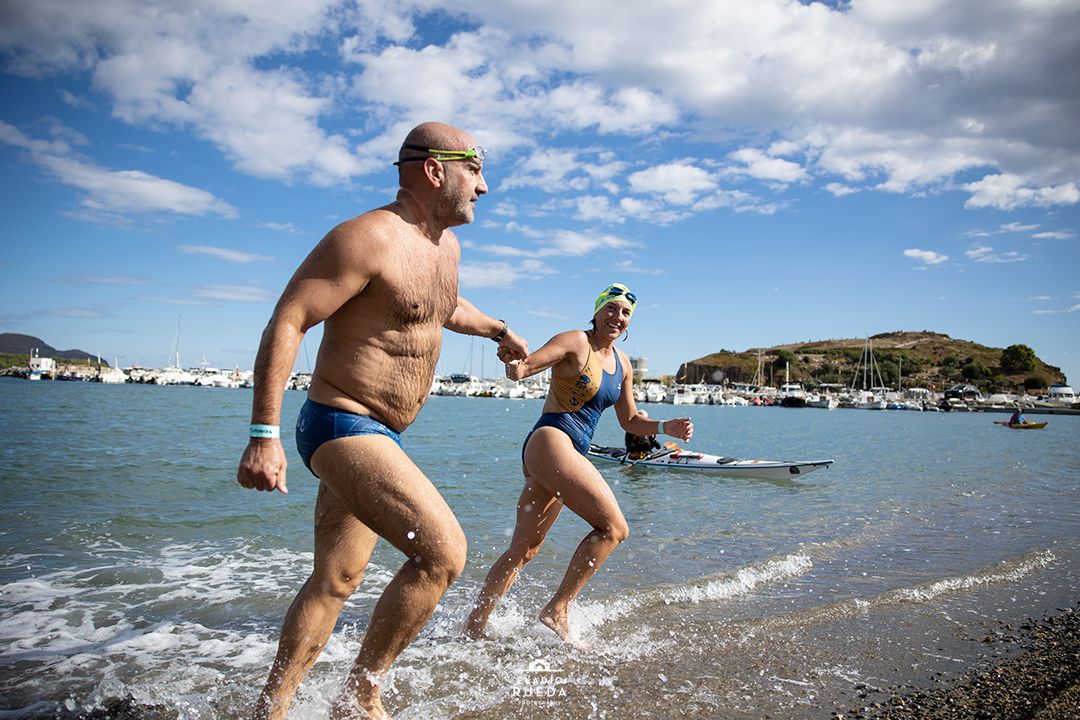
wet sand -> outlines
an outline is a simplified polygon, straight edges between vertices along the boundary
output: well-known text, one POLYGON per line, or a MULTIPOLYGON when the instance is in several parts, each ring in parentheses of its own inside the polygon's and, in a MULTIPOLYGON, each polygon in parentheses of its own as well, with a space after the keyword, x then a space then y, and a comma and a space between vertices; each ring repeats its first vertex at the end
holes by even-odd
POLYGON ((911 720, 916 719, 949 720, 1080 720, 1080 609, 1079 605, 1040 620, 1031 620, 1017 627, 1001 623, 995 632, 983 640, 986 650, 976 665, 957 677, 945 680, 939 675, 931 676, 924 687, 908 685, 880 691, 857 685, 862 706, 832 712, 832 718, 865 718, 869 720, 911 720))

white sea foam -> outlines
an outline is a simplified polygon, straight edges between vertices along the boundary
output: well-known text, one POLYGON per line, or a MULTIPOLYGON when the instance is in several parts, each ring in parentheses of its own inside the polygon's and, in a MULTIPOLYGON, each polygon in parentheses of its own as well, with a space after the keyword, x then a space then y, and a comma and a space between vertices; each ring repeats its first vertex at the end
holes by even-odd
POLYGON ((1018 582, 1031 573, 1052 564, 1058 558, 1049 550, 1041 550, 985 568, 970 574, 940 579, 916 587, 899 589, 881 596, 883 601, 926 602, 945 594, 993 584, 1018 582))

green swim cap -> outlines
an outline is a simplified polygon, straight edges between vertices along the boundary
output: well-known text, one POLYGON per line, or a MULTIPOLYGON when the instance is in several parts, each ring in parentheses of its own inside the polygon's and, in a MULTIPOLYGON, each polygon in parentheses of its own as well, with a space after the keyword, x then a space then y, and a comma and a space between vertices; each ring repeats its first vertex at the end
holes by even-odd
POLYGON ((623 300, 629 303, 631 311, 631 317, 636 308, 637 300, 636 295, 630 291, 628 287, 619 283, 613 283, 606 288, 599 296, 595 302, 594 315, 605 305, 611 302, 619 300, 623 300))

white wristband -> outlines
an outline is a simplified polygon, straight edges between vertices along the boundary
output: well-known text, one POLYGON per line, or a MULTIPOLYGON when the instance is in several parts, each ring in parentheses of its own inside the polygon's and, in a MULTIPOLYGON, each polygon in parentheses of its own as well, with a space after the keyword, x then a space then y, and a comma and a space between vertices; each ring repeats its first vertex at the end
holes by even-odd
POLYGON ((275 425, 255 424, 251 424, 249 430, 249 438, 265 438, 276 439, 280 437, 280 427, 275 425))

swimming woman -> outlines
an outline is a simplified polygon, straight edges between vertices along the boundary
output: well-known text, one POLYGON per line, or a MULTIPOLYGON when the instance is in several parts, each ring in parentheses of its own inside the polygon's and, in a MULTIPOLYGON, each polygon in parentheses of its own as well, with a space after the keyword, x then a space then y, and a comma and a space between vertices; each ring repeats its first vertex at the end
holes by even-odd
POLYGON ((629 528, 613 493, 586 455, 601 413, 614 404, 621 428, 638 435, 665 434, 689 441, 694 431, 689 417, 656 422, 638 413, 632 389, 632 371, 626 354, 613 345, 628 328, 638 300, 624 284, 611 284, 596 299, 591 329, 562 332, 524 359, 514 360, 500 349, 508 378, 519 380, 551 368, 550 390, 541 417, 524 441, 523 453, 524 486, 518 502, 516 525, 510 547, 490 570, 464 630, 472 638, 480 637, 496 604, 511 586, 524 564, 535 557, 547 534, 565 505, 593 527, 575 551, 561 585, 540 614, 540 620, 566 641, 570 640, 568 617, 569 605, 618 544, 628 537, 629 528))

